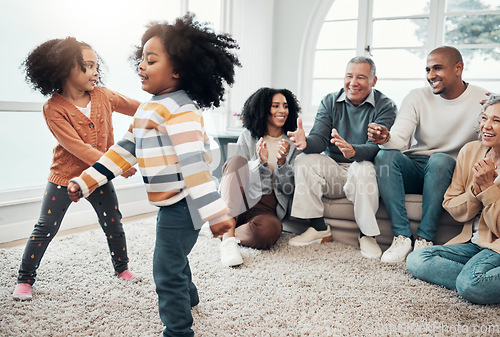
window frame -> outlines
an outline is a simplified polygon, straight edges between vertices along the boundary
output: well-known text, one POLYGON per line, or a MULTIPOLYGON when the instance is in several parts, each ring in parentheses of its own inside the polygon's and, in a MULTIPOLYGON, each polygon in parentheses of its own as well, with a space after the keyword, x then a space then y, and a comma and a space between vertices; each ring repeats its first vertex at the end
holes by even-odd
MULTIPOLYGON (((47 98, 34 101, 12 101, 0 100, 0 112, 7 112, 18 111, 29 112, 40 111, 46 99, 47 98)), ((229 13, 228 8, 229 5, 228 0, 221 0, 220 9, 220 23, 221 30, 230 26, 229 21, 227 14, 229 13)), ((180 11, 179 16, 182 15, 190 10, 190 0, 178 0, 180 3, 180 11)))
MULTIPOLYGON (((43 105, 48 98, 41 95, 39 99, 35 97, 29 97, 24 100, 10 100, 0 99, 0 115, 5 113, 11 115, 12 113, 21 112, 38 117, 42 111, 43 105)), ((224 31, 230 27, 230 0, 220 0, 219 21, 214 23, 219 25, 215 29, 224 31)), ((119 125, 121 120, 125 120, 125 123, 121 123, 128 126, 130 122, 126 120, 128 117, 113 113, 114 135, 116 140, 121 138, 123 134, 123 125, 119 125)), ((0 195, 12 191, 23 190, 45 186, 46 180, 41 183, 25 183, 18 186, 0 187, 0 195)), ((196 8, 193 8, 194 3, 189 0, 177 0, 180 10, 177 16, 183 15, 190 10, 195 11, 196 8)), ((140 183, 140 177, 137 175, 128 179, 118 177, 115 186, 128 185, 134 185, 140 183)), ((41 137, 53 140, 44 122, 37 127, 37 137, 41 137)), ((47 149, 47 153, 50 155, 52 144, 47 149)), ((201 17, 199 20, 204 21, 201 17)), ((228 96, 232 93, 228 92, 228 96)))
MULTIPOLYGON (((355 52, 360 56, 370 56, 373 49, 373 26, 375 21, 386 20, 415 19, 425 18, 429 20, 428 29, 428 40, 423 46, 403 47, 399 49, 421 49, 427 54, 435 48, 444 44, 445 34, 445 19, 452 16, 475 15, 500 14, 500 10, 486 10, 468 11, 446 12, 446 0, 430 0, 428 14, 405 15, 373 18, 373 12, 374 0, 358 0, 357 37, 355 52)), ((314 70, 315 56, 318 51, 333 50, 331 51, 353 50, 352 48, 335 48, 331 49, 317 48, 318 39, 324 23, 346 21, 346 19, 325 20, 331 8, 335 4, 335 0, 326 0, 319 3, 313 13, 302 45, 301 70, 299 77, 299 94, 302 98, 304 123, 307 128, 311 128, 320 102, 312 102, 314 84, 315 80, 328 80, 343 81, 343 78, 335 77, 314 77, 314 70)), ((483 48, 499 48, 500 44, 452 44, 460 50, 483 48)), ((470 81, 493 82, 500 82, 500 77, 482 78, 466 77, 470 81)), ((402 81, 414 80, 412 81, 426 80, 422 78, 385 78, 381 80, 402 81)), ((395 47, 380 47, 375 50, 385 50, 395 49, 395 47)))

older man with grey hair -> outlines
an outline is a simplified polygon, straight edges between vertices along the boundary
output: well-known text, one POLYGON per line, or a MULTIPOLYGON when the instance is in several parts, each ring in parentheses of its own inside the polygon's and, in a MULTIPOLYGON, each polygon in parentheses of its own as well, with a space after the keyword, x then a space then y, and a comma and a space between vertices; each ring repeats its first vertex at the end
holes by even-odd
POLYGON ((389 129, 394 121, 397 109, 395 103, 374 87, 377 81, 375 63, 368 57, 355 57, 348 62, 344 79, 344 88, 336 92, 326 95, 321 102, 312 129, 306 138, 300 118, 296 131, 287 133, 296 147, 303 152, 295 160, 295 191, 291 214, 293 217, 310 220, 310 227, 304 233, 291 239, 288 244, 295 246, 301 246, 332 241, 330 227, 324 222, 324 209, 322 197, 335 199, 346 197, 353 202, 355 218, 361 233, 359 240, 362 255, 369 258, 380 258, 381 250, 375 238, 380 232, 375 216, 379 203, 379 195, 373 161, 379 149, 378 145, 368 140, 367 134, 368 124, 373 123, 384 125, 389 129))

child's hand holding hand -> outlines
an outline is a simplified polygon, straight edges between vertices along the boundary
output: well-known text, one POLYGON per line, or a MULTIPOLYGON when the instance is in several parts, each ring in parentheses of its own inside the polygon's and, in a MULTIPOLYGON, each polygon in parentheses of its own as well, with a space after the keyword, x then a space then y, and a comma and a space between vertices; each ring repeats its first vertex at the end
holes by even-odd
POLYGON ((121 174, 122 177, 127 178, 128 178, 134 175, 137 171, 137 169, 133 167, 129 168, 128 170, 121 174))
POLYGON ((210 220, 209 221, 210 228, 214 237, 218 237, 221 236, 226 233, 230 229, 235 227, 236 223, 235 219, 231 217, 226 215, 226 216, 210 220))
POLYGON ((79 185, 73 182, 69 182, 67 189, 68 194, 70 198, 73 202, 78 202, 82 196, 82 194, 79 185))

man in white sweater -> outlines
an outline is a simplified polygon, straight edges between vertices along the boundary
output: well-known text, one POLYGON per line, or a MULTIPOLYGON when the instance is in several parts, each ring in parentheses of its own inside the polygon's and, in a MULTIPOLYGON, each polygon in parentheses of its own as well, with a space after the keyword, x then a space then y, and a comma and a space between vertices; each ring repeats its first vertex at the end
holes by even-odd
POLYGON ((413 247, 416 250, 433 245, 438 224, 443 210, 442 206, 443 196, 451 181, 455 165, 455 159, 460 149, 465 143, 477 139, 478 125, 478 118, 481 112, 481 101, 486 98, 487 90, 462 81, 462 75, 464 64, 460 52, 452 47, 445 46, 434 49, 428 56, 426 70, 429 86, 412 90, 403 101, 395 122, 390 131, 385 127, 374 123, 370 124, 368 130, 368 138, 382 149, 375 158, 375 165, 380 195, 387 209, 395 237, 390 247, 381 257, 381 262, 392 263, 404 261, 412 249, 412 235, 409 221, 406 216, 405 193, 423 194, 422 218, 413 247))

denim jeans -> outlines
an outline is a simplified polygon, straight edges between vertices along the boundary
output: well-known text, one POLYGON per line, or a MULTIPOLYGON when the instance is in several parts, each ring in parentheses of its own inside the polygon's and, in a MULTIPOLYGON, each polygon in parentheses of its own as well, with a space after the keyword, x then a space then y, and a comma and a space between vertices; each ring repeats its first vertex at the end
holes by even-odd
POLYGON ((430 157, 412 156, 407 156, 396 150, 381 150, 374 159, 380 196, 386 206, 387 212, 392 224, 392 229, 395 236, 401 235, 411 237, 410 223, 407 217, 405 205, 405 194, 422 194, 422 218, 418 230, 417 235, 427 240, 434 241, 438 224, 443 211, 442 204, 445 192, 451 182, 455 165, 455 159, 447 154, 437 153, 430 157))
POLYGON ((461 296, 472 303, 483 304, 491 304, 500 303, 500 254, 494 251, 469 242, 468 243, 440 246, 427 247, 410 253, 407 258, 407 269, 417 278, 452 289, 456 289, 461 296))
POLYGON ((197 241, 199 230, 195 230, 186 199, 184 199, 172 205, 161 207, 158 213, 156 232, 156 240, 153 259, 153 275, 156 287, 160 317, 165 326, 163 336, 195 336, 192 327, 193 320, 190 307, 197 305, 199 301, 197 289, 193 282, 188 259, 188 255, 197 241))

